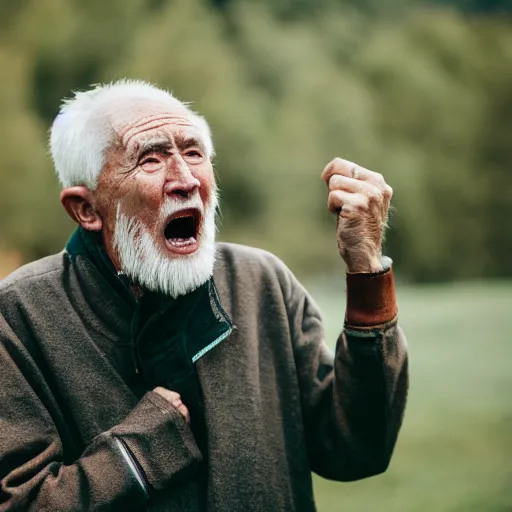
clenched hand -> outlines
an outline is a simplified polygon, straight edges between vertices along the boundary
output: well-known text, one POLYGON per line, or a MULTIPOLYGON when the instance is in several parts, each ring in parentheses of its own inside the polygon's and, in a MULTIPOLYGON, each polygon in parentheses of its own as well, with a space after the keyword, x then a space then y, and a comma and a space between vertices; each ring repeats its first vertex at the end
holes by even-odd
POLYGON ((180 412, 185 419, 188 424, 190 419, 188 408, 185 406, 181 400, 181 396, 177 393, 160 386, 152 390, 161 396, 165 399, 174 407, 180 412))
POLYGON ((390 186, 386 183, 382 175, 362 167, 352 162, 339 158, 335 158, 324 169, 321 176, 328 186, 328 206, 330 211, 337 214, 337 240, 340 253, 346 264, 348 272, 359 273, 368 273, 381 271, 382 243, 387 222, 392 190, 390 186))

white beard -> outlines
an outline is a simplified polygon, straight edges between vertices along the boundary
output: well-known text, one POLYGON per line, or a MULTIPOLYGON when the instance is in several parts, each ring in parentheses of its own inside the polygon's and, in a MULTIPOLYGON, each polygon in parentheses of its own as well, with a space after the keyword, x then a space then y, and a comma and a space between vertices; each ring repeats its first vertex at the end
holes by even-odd
MULTIPOLYGON (((215 258, 215 236, 216 232, 215 219, 218 202, 217 195, 214 191, 211 201, 206 207, 199 235, 199 247, 195 252, 189 255, 181 255, 173 258, 166 256, 156 244, 153 236, 140 220, 126 216, 121 211, 121 203, 117 207, 116 220, 113 245, 118 254, 122 272, 128 276, 134 283, 151 291, 164 293, 174 298, 191 292, 207 282, 212 277, 215 258)), ((184 202, 177 202, 170 200, 162 208, 160 214, 160 222, 165 219, 174 212, 186 208, 202 208, 197 196, 196 200, 184 202)), ((162 225, 159 221, 156 225, 162 225)))

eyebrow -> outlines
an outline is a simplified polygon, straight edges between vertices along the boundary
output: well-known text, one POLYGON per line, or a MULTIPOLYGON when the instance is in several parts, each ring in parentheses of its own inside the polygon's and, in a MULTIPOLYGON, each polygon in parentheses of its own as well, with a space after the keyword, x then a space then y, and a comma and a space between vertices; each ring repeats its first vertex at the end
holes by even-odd
POLYGON ((138 144, 133 153, 139 159, 151 153, 158 153, 167 154, 173 146, 172 142, 168 139, 156 139, 144 141, 138 144))
POLYGON ((205 152, 206 148, 204 143, 200 137, 194 136, 187 136, 180 134, 175 135, 175 140, 180 149, 187 149, 194 146, 198 146, 201 150, 205 152))

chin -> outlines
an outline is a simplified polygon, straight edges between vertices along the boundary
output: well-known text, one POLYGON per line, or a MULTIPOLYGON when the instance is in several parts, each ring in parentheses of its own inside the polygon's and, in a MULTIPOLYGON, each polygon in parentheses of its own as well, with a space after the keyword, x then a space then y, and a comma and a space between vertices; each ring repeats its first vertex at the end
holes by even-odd
POLYGON ((114 233, 114 247, 118 254, 122 270, 132 281, 149 290, 166 294, 174 298, 191 292, 208 281, 212 277, 215 258, 215 212, 212 208, 204 218, 199 210, 193 209, 179 211, 165 219, 158 241, 140 221, 122 214, 118 207, 116 226, 114 233))

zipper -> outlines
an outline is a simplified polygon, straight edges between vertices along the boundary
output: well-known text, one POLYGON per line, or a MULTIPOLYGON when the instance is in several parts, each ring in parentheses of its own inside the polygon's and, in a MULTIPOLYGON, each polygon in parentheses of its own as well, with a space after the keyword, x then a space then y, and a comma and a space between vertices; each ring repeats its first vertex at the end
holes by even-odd
POLYGON ((116 275, 123 288, 125 289, 128 295, 135 303, 134 314, 131 322, 130 333, 132 349, 131 353, 133 366, 135 375, 139 375, 141 371, 137 349, 137 342, 136 333, 140 315, 139 311, 140 309, 140 302, 134 295, 130 287, 130 283, 128 278, 122 271, 118 271, 116 275))
POLYGON ((145 496, 146 500, 149 499, 149 489, 147 481, 147 477, 143 473, 142 469, 122 439, 115 437, 114 438, 120 452, 127 464, 133 475, 137 481, 143 492, 145 496))
POLYGON ((140 375, 141 371, 138 353, 137 348, 138 337, 136 335, 138 325, 140 316, 140 304, 137 300, 134 314, 131 325, 131 335, 132 355, 132 359, 134 370, 135 375, 140 375))
POLYGON ((138 333, 138 329, 140 320, 140 313, 141 305, 140 301, 136 298, 136 307, 131 327, 132 356, 135 375, 140 375, 142 372, 138 350, 139 343, 149 325, 155 322, 160 317, 163 315, 163 311, 159 310, 151 315, 138 333))

